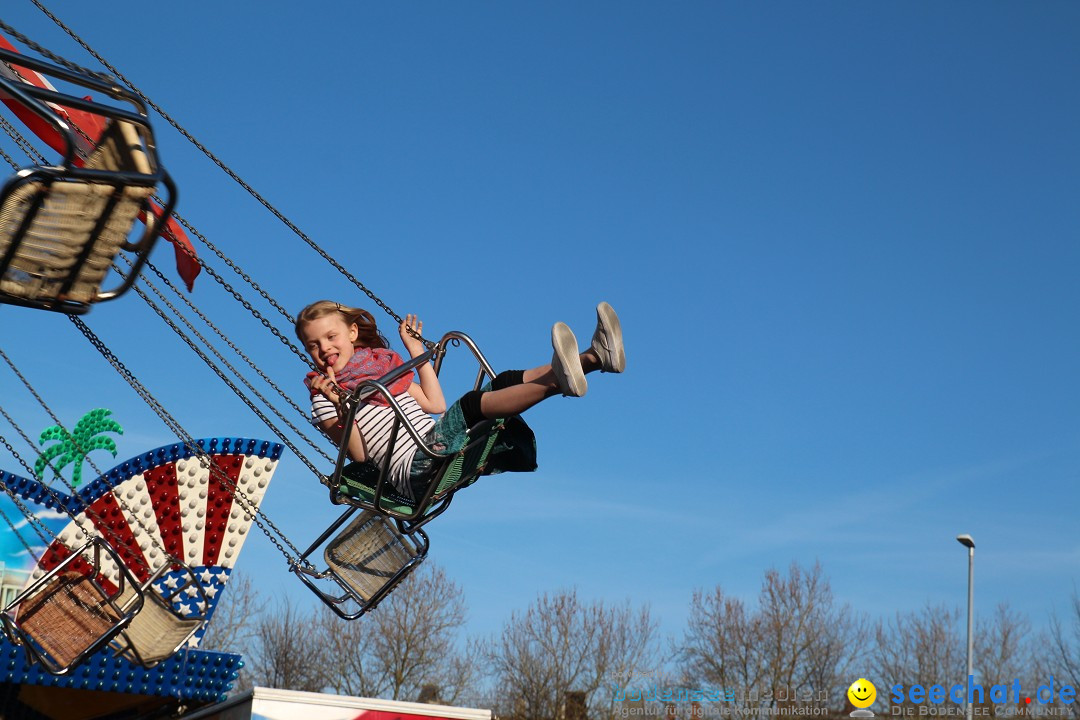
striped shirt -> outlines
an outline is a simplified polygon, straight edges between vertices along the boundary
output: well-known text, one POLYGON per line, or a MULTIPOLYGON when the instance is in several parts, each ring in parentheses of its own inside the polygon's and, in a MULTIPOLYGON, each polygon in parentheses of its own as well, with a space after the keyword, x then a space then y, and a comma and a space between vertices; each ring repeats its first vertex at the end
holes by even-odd
MULTIPOLYGON (((381 467, 388 452, 390 437, 396 416, 392 408, 363 402, 357 411, 354 422, 363 439, 367 458, 381 467)), ((389 480, 397 492, 407 497, 413 497, 409 478, 410 465, 418 446, 402 425, 398 433, 389 470, 389 480)), ((431 416, 422 410, 413 397, 407 391, 395 396, 406 417, 421 437, 425 436, 435 422, 431 416)), ((312 421, 317 425, 327 420, 335 420, 338 416, 334 404, 319 393, 312 398, 312 421)))

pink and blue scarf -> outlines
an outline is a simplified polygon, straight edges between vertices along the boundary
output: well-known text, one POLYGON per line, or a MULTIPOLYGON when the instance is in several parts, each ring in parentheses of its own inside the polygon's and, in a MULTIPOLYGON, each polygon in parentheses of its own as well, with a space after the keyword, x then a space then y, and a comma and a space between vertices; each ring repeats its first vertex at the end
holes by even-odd
MULTIPOLYGON (((382 348, 358 348, 347 364, 340 372, 335 373, 335 382, 342 388, 351 392, 364 381, 379 379, 403 363, 401 356, 393 350, 382 348)), ((413 381, 414 373, 411 371, 402 375, 386 388, 395 396, 407 390, 413 381)), ((377 392, 367 398, 366 402, 383 406, 390 405, 382 393, 377 392)), ((309 371, 304 381, 313 396, 319 393, 311 389, 311 380, 321 374, 309 371)))

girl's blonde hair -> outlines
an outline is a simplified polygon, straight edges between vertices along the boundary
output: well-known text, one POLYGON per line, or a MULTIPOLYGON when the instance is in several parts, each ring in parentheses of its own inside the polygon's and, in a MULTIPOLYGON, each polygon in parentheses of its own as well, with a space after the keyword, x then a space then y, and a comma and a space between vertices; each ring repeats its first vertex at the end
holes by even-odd
POLYGON ((321 300, 306 306, 298 315, 295 326, 296 335, 302 342, 301 331, 302 327, 311 321, 334 314, 339 314, 347 326, 357 325, 359 332, 353 347, 376 348, 388 348, 389 344, 387 340, 378 329, 374 317, 367 311, 362 309, 349 307, 333 301, 321 300))

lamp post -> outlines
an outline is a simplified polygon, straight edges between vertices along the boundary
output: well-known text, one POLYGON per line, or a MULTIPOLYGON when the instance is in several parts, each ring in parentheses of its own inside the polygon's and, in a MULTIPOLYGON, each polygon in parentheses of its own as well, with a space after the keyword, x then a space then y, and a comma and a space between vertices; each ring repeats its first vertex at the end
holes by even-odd
MULTIPOLYGON (((975 544, 973 538, 968 534, 961 534, 956 537, 958 542, 968 548, 969 563, 968 568, 968 593, 967 616, 967 652, 966 656, 967 674, 965 685, 969 684, 973 671, 973 569, 975 544)), ((970 687, 965 700, 965 714, 966 720, 972 720, 972 711, 970 687)))

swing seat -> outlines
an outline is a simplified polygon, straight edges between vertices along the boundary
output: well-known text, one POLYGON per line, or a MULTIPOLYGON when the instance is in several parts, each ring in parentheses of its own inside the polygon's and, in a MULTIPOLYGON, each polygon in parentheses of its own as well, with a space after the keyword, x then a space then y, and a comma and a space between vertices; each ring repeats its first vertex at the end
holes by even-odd
POLYGON ((119 599, 122 594, 133 590, 119 557, 97 537, 72 554, 15 598, 0 617, 10 638, 25 647, 29 660, 38 662, 48 673, 63 676, 91 655, 104 647, 125 628, 142 608, 143 601, 141 593, 135 590, 125 609, 120 606, 119 599), (98 579, 101 568, 101 552, 107 552, 120 569, 120 588, 113 592, 106 590, 98 579), (86 562, 90 557, 89 568, 71 569, 78 560, 86 562))
MULTIPOLYGON (((500 435, 511 422, 485 420, 470 429, 463 449, 448 456, 428 447, 388 389, 394 380, 424 363, 433 362, 438 374, 447 346, 465 344, 479 364, 474 389, 479 389, 496 374, 472 340, 462 332, 449 332, 430 350, 410 360, 379 379, 359 384, 345 401, 343 426, 352 427, 360 399, 373 389, 384 397, 395 415, 384 464, 347 462, 349 433, 343 433, 333 474, 320 479, 329 487, 332 502, 351 506, 289 567, 334 613, 347 620, 356 619, 374 608, 426 557, 431 543, 421 526, 446 510, 456 492, 489 470, 488 464, 500 435), (423 497, 412 501, 393 492, 387 477, 388 466, 401 428, 431 457, 439 459, 423 497), (308 558, 323 546, 326 569, 319 571, 308 558)), ((516 423, 532 439, 532 432, 516 417, 516 423)), ((526 468, 523 463, 507 469, 534 469, 535 463, 526 468)))
MULTIPOLYGON (((459 452, 448 455, 426 445, 418 430, 410 424, 406 414, 387 388, 401 375, 433 360, 438 374, 448 346, 466 345, 479 365, 474 389, 480 389, 495 376, 495 372, 474 342, 464 333, 454 331, 444 335, 431 350, 394 369, 384 377, 359 384, 345 401, 345 415, 341 423, 347 427, 352 425, 362 396, 366 396, 373 390, 384 398, 394 413, 394 421, 384 462, 381 466, 368 462, 346 463, 348 455, 348 432, 343 435, 334 472, 322 481, 330 488, 330 500, 335 504, 344 504, 385 515, 401 522, 406 532, 411 532, 445 511, 456 492, 487 472, 489 459, 506 424, 504 420, 484 420, 468 430, 466 443, 459 452), (414 443, 436 461, 432 479, 422 497, 410 500, 396 492, 388 479, 389 462, 402 428, 411 437, 414 443)), ((515 421, 527 428, 519 417, 515 421)))
POLYGON ((372 610, 404 580, 427 556, 429 541, 423 531, 418 529, 408 533, 403 532, 399 525, 382 514, 350 508, 301 556, 291 569, 335 613, 348 620, 356 619, 372 610), (327 566, 322 572, 314 570, 307 559, 325 543, 323 558, 327 566), (351 522, 327 544, 327 539, 351 518, 351 522))
POLYGON ((346 410, 342 425, 351 426, 361 398, 373 390, 384 397, 394 414, 389 447, 381 466, 371 462, 354 462, 347 464, 349 434, 343 432, 333 475, 322 479, 330 493, 330 502, 349 505, 391 517, 400 522, 406 533, 410 532, 445 512, 457 491, 473 484, 480 475, 509 471, 527 472, 536 469, 536 440, 523 419, 516 417, 500 420, 484 420, 471 427, 460 451, 448 454, 427 446, 416 427, 410 424, 404 411, 387 389, 402 374, 434 359, 436 374, 440 368, 448 345, 466 344, 479 366, 473 390, 486 389, 485 382, 495 378, 495 372, 470 337, 458 331, 446 333, 433 349, 390 371, 382 378, 361 383, 344 402, 346 410), (390 461, 402 428, 424 453, 435 460, 431 481, 421 497, 411 501, 396 492, 388 479, 390 461), (522 450, 523 445, 531 445, 531 456, 522 450))
POLYGON ((68 572, 56 576, 37 593, 29 598, 21 605, 16 625, 23 634, 38 645, 43 656, 54 663, 50 671, 58 674, 75 664, 77 660, 93 648, 119 624, 123 616, 106 592, 89 577, 75 572, 68 572))
MULTIPOLYGON (((111 643, 117 654, 133 663, 149 669, 172 656, 183 647, 205 622, 205 613, 196 616, 186 617, 174 609, 173 602, 188 593, 188 589, 194 589, 201 608, 208 608, 208 601, 203 588, 189 568, 182 566, 187 575, 182 583, 164 593, 160 593, 153 587, 164 572, 170 569, 170 565, 164 565, 139 589, 145 598, 142 608, 111 643)), ((137 601, 138 592, 130 585, 119 599, 120 606, 125 609, 137 601)))
POLYGON ((446 458, 436 469, 424 497, 412 501, 388 489, 388 484, 384 479, 380 482, 380 468, 373 462, 354 462, 343 468, 338 486, 331 491, 331 501, 381 513, 406 522, 408 527, 418 527, 446 510, 455 492, 474 483, 485 471, 488 459, 504 426, 502 421, 484 421, 469 430, 469 441, 461 451, 446 458))
MULTIPOLYGON (((21 170, 0 188, 0 302, 76 314, 86 313, 93 303, 117 298, 131 286, 174 206, 175 188, 165 171, 157 164, 152 133, 142 116, 88 100, 51 92, 0 77, 0 87, 55 127, 67 143, 67 152, 62 166, 42 166, 21 170), (78 107, 109 119, 101 136, 81 166, 74 160, 75 142, 70 125, 60 121, 43 99, 62 106, 78 107), (134 254, 133 266, 117 287, 103 291, 102 284, 121 251, 134 254), (160 182, 168 189, 168 200, 159 217, 150 207, 150 200, 160 182), (146 226, 140 235, 132 232, 141 215, 146 226)), ((84 85, 132 102, 123 92, 78 76, 84 85)), ((18 64, 29 65, 28 60, 18 57, 18 64)), ((66 74, 63 79, 79 82, 66 74)))

